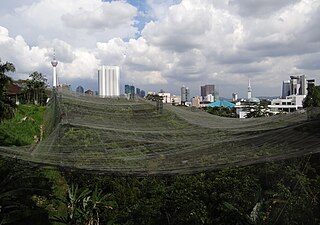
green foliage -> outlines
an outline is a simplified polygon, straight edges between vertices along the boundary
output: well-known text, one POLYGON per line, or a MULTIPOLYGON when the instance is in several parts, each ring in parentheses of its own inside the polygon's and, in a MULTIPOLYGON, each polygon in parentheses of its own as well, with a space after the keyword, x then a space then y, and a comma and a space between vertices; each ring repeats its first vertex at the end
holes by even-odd
POLYGON ((122 177, 99 175, 93 176, 89 174, 80 174, 76 171, 65 175, 69 181, 77 181, 81 186, 93 189, 95 184, 102 193, 112 193, 117 204, 116 208, 106 213, 106 218, 101 214, 101 221, 112 221, 116 224, 132 225, 137 224, 141 225, 174 224, 180 225, 209 224, 227 225, 232 224, 266 224, 318 224, 320 217, 317 213, 319 208, 320 178, 320 167, 310 163, 310 157, 295 159, 274 163, 262 164, 254 166, 227 169, 223 170, 192 175, 188 175, 157 177, 122 177))
POLYGON ((10 120, 7 120, 0 124, 0 146, 14 146, 12 145, 19 146, 26 145, 35 143, 39 139, 41 134, 40 127, 42 123, 43 115, 45 107, 36 106, 30 105, 19 105, 17 108, 16 116, 10 120))
POLYGON ((209 113, 215 115, 223 117, 230 117, 235 118, 237 117, 236 110, 235 108, 219 107, 205 107, 204 110, 209 113))
POLYGON ((268 111, 268 107, 264 105, 260 104, 258 105, 254 105, 248 109, 249 111, 249 113, 247 113, 246 118, 252 118, 263 117, 267 117, 273 115, 268 111))
POLYGON ((28 97, 27 98, 26 101, 29 103, 33 103, 37 105, 45 105, 48 96, 47 95, 46 88, 45 79, 43 74, 36 71, 32 73, 28 76, 32 79, 30 81, 29 78, 26 82, 26 87, 23 91, 24 95, 28 97))
POLYGON ((0 59, 0 123, 5 119, 9 119, 13 117, 14 115, 14 113, 15 103, 10 100, 6 95, 6 91, 5 89, 6 85, 12 82, 12 79, 8 76, 5 74, 8 72, 14 72, 15 70, 15 68, 13 64, 8 62, 2 64, 0 59))
POLYGON ((114 202, 110 200, 112 198, 111 194, 105 194, 100 190, 96 188, 92 191, 88 188, 83 188, 79 189, 77 185, 72 185, 68 188, 68 192, 66 197, 60 200, 65 204, 67 211, 66 215, 62 216, 58 215, 52 220, 57 222, 70 225, 74 224, 95 225, 100 225, 100 217, 108 210, 114 209, 114 202))
POLYGON ((304 108, 309 107, 320 107, 320 86, 316 86, 312 85, 308 87, 308 93, 303 103, 303 106, 304 108))
POLYGON ((158 95, 159 94, 148 94, 146 97, 147 100, 156 101, 162 101, 163 99, 163 97, 158 95))
POLYGON ((38 206, 39 199, 45 199, 49 197, 50 191, 50 187, 46 178, 38 174, 36 170, 14 160, 6 160, 8 161, 0 160, 0 224, 14 224, 18 225, 37 224, 50 224, 46 210, 38 206))

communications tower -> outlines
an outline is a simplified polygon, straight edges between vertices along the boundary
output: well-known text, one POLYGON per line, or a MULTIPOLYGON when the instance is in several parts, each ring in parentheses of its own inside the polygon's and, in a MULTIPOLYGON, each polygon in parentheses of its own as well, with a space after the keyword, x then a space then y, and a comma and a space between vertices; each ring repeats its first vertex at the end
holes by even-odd
POLYGON ((57 73, 56 68, 58 64, 58 60, 57 62, 55 55, 55 50, 54 52, 53 61, 52 59, 51 63, 53 67, 53 77, 52 82, 53 80, 52 87, 55 88, 57 87, 57 73))
POLYGON ((252 90, 250 80, 249 78, 248 85, 248 94, 247 98, 250 99, 252 96, 252 90))

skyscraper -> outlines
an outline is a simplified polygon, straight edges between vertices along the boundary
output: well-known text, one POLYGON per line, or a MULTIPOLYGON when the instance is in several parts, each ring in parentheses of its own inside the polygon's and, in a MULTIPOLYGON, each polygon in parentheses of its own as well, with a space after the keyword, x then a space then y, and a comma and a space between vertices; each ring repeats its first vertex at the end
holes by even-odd
POLYGON ((290 95, 290 82, 289 80, 287 81, 283 81, 282 90, 282 98, 284 99, 288 96, 290 95))
POLYGON ((185 87, 184 84, 181 88, 181 104, 183 105, 188 101, 189 101, 190 96, 188 95, 190 95, 190 91, 188 87, 185 87))
POLYGON ((117 66, 101 66, 98 70, 98 81, 99 95, 102 97, 108 97, 119 96, 120 94, 119 79, 120 81, 120 68, 117 66))
POLYGON ((207 96, 210 94, 214 96, 215 96, 215 85, 211 84, 206 84, 208 85, 201 86, 201 94, 202 100, 206 99, 206 95, 207 96))
POLYGON ((290 80, 286 81, 283 81, 282 92, 282 98, 285 98, 290 95, 307 95, 307 86, 306 75, 301 75, 297 76, 290 76, 290 80))

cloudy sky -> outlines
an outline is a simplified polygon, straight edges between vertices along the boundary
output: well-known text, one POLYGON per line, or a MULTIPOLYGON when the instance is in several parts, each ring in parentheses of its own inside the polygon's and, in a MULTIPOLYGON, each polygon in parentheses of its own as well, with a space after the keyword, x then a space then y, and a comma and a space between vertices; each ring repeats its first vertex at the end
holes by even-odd
POLYGON ((206 84, 216 84, 221 96, 231 98, 231 93, 236 92, 242 97, 246 96, 248 79, 252 80, 253 96, 277 96, 281 94, 281 82, 288 79, 290 75, 306 74, 308 78, 316 78, 319 85, 320 75, 320 0, 159 0, 120 0, 114 1, 84 0, 0 0, 0 57, 2 61, 10 61, 16 65, 16 73, 11 75, 16 79, 26 77, 35 70, 46 74, 51 83, 52 68, 50 63, 54 48, 59 62, 58 68, 59 83, 71 83, 74 90, 80 84, 86 89, 97 90, 97 68, 101 65, 121 65, 121 85, 128 83, 149 91, 163 90, 178 94, 182 84, 190 87, 192 97, 200 94, 200 86, 206 84))

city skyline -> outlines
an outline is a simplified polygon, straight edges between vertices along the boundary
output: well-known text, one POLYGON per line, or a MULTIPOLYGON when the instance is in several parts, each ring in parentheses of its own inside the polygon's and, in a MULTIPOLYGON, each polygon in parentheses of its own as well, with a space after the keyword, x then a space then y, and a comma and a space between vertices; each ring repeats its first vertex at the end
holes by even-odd
POLYGON ((288 76, 305 74, 309 78, 319 79, 320 67, 318 60, 320 53, 320 32, 317 28, 317 22, 320 18, 320 2, 316 0, 256 1, 254 4, 248 0, 226 2, 203 0, 143 0, 113 1, 87 0, 82 1, 70 0, 56 2, 49 0, 1 1, 0 17, 0 60, 14 63, 16 67, 15 79, 26 79, 31 72, 38 71, 48 76, 51 85, 53 48, 59 63, 57 70, 60 83, 68 83, 75 87, 81 85, 93 90, 97 90, 97 67, 103 65, 119 65, 122 72, 120 84, 122 90, 125 83, 133 84, 147 91, 158 91, 162 89, 178 95, 181 85, 189 86, 192 97, 200 94, 199 87, 204 84, 215 84, 221 97, 230 97, 232 93, 238 93, 239 97, 247 97, 247 81, 250 78, 254 96, 280 96, 282 91, 282 83, 288 76))

